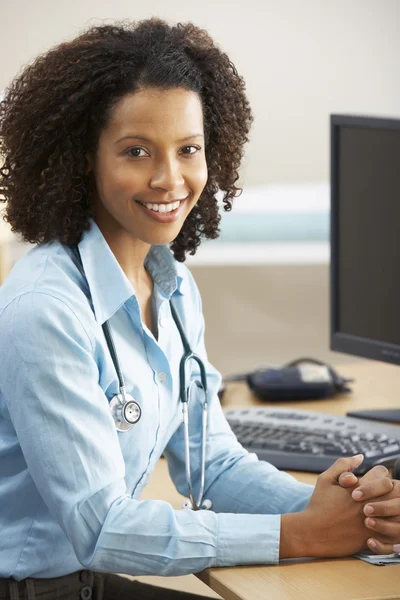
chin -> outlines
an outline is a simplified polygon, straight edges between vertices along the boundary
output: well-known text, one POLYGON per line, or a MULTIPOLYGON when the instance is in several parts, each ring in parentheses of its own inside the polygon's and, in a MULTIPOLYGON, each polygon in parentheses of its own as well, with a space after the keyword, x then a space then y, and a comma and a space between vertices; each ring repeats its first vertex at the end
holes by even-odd
POLYGON ((150 234, 144 238, 142 238, 145 242, 151 245, 168 245, 172 243, 176 238, 179 234, 180 230, 167 234, 168 233, 162 234, 159 233, 155 234, 150 234))
POLYGON ((152 245, 169 245, 175 240, 177 236, 173 237, 164 237, 156 238, 152 241, 149 243, 152 245))

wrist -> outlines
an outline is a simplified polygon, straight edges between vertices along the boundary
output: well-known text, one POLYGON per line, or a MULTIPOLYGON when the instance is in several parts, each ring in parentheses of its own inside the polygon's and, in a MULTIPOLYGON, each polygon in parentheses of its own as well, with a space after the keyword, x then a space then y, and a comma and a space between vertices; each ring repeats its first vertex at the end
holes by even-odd
POLYGON ((281 514, 280 548, 279 555, 280 560, 287 558, 296 558, 310 556, 314 556, 311 552, 310 528, 305 511, 294 513, 281 514))

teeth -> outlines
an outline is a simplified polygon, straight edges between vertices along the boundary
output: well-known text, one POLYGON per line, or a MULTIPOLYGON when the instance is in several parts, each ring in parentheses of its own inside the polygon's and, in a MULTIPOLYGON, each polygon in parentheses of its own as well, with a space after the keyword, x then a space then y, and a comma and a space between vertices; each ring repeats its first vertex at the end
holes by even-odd
POLYGON ((172 211, 179 207, 180 203, 180 201, 176 201, 176 202, 168 204, 161 204, 141 203, 141 204, 147 208, 147 209, 162 213, 167 213, 172 211))

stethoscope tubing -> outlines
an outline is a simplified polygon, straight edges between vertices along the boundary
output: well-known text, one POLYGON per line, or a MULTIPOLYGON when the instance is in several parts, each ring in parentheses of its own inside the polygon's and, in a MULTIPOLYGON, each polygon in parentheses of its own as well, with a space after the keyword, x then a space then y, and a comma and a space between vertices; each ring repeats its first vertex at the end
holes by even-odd
MULTIPOLYGON (((206 370, 201 357, 192 351, 184 331, 183 325, 171 298, 169 302, 172 315, 180 335, 184 349, 184 354, 181 359, 179 367, 180 383, 180 399, 182 406, 183 423, 184 427, 185 457, 185 469, 191 507, 195 510, 199 510, 204 507, 211 508, 211 501, 203 500, 205 481, 206 448, 207 436, 208 406, 208 394, 206 370), (198 363, 200 374, 201 386, 204 392, 204 399, 202 409, 201 458, 200 488, 197 502, 195 501, 191 477, 190 450, 189 427, 188 407, 190 386, 186 389, 186 366, 191 359, 198 363)), ((122 397, 123 403, 126 407, 128 402, 136 407, 138 415, 137 420, 141 417, 141 406, 127 393, 124 379, 109 322, 105 321, 102 326, 107 345, 119 381, 119 392, 122 397)), ((75 253, 80 264, 82 274, 86 278, 78 246, 75 253)), ((195 380, 191 385, 196 385, 200 388, 199 382, 195 380)), ((130 427, 125 429, 119 429, 119 431, 128 431, 130 427)), ((112 405, 115 398, 119 399, 118 395, 111 401, 112 405)), ((115 421, 114 412, 112 413, 115 421)))
POLYGON ((180 374, 180 400, 182 404, 182 409, 184 429, 185 449, 185 469, 190 501, 194 510, 200 510, 203 500, 205 481, 206 448, 207 432, 208 410, 208 397, 207 378, 204 364, 202 360, 196 353, 192 352, 184 331, 183 325, 171 299, 170 306, 172 315, 180 334, 184 348, 184 354, 181 359, 179 368, 180 374), (200 488, 197 503, 194 497, 191 476, 190 449, 188 409, 189 391, 186 387, 186 371, 187 365, 190 360, 196 361, 199 367, 201 384, 204 392, 204 400, 202 410, 202 426, 200 488))
POLYGON ((113 362, 114 367, 116 371, 119 383, 119 388, 120 392, 125 400, 126 396, 126 389, 124 377, 121 369, 113 338, 111 328, 108 321, 105 321, 102 326, 103 331, 105 336, 107 345, 113 362))

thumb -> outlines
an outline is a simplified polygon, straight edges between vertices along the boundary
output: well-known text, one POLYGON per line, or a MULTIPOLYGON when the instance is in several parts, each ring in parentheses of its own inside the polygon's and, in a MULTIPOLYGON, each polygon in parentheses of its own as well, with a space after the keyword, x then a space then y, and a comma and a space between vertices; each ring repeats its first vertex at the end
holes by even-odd
POLYGON ((351 457, 344 457, 337 460, 323 473, 321 477, 326 481, 333 483, 338 483, 338 479, 340 475, 345 472, 351 472, 359 466, 360 466, 364 459, 363 454, 359 454, 351 457))

